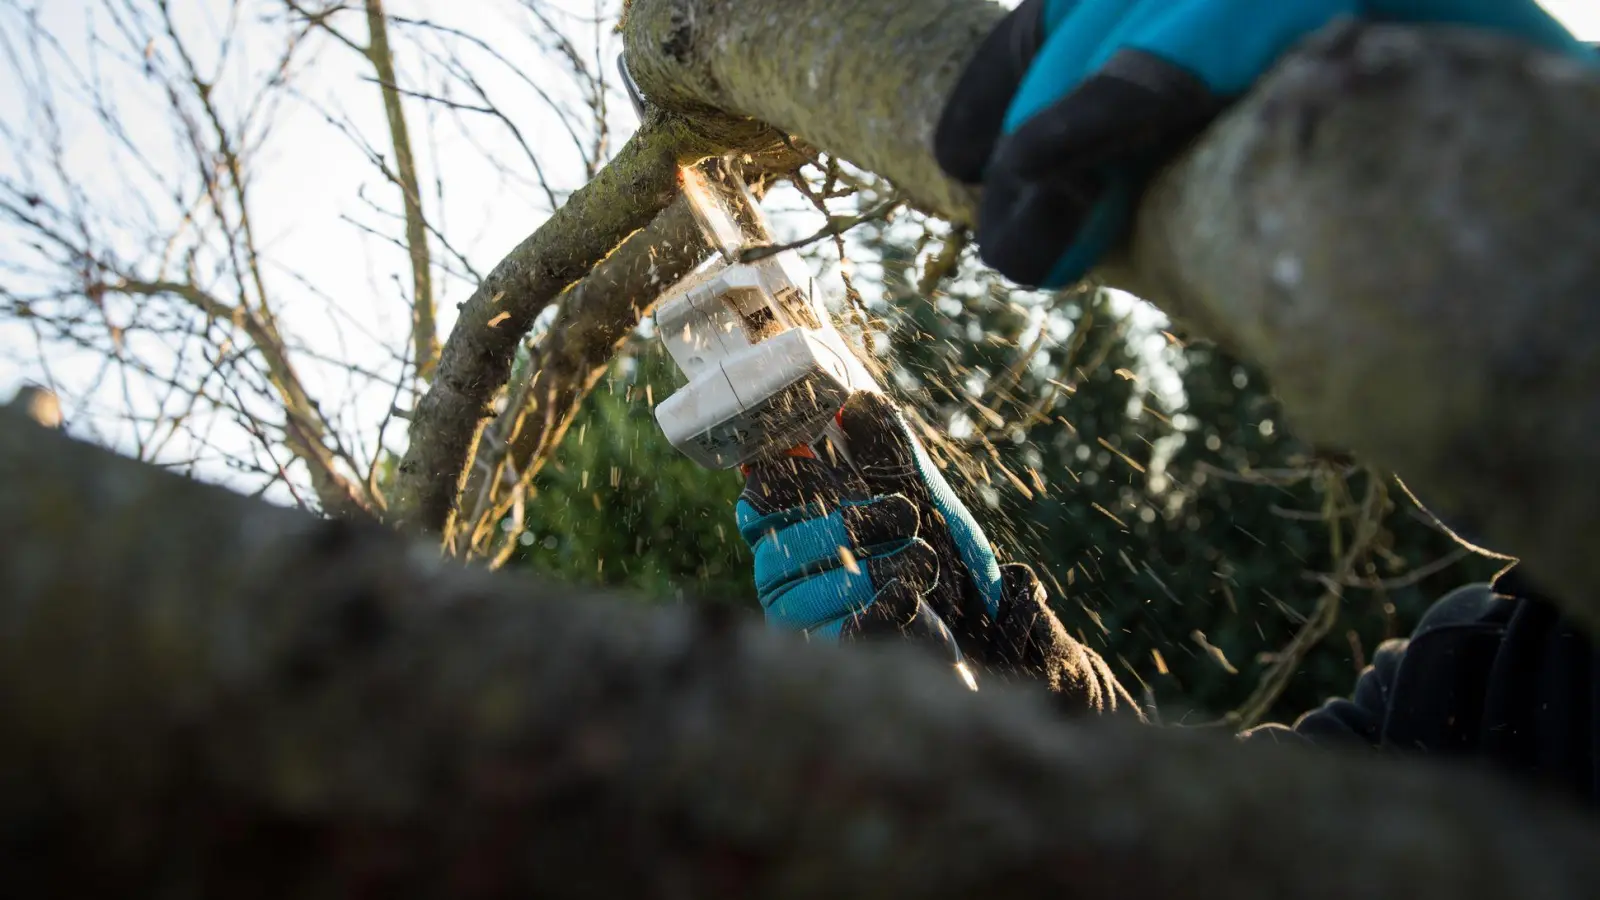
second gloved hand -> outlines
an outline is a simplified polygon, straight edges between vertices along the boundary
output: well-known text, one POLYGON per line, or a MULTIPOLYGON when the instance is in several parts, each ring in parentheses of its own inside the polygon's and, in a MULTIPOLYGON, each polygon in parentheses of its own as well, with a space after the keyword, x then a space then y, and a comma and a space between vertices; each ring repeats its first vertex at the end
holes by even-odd
POLYGON ((1236 97, 1240 96, 1299 40, 1342 16, 1394 22, 1439 23, 1488 29, 1579 58, 1594 59, 1594 54, 1532 0, 1024 0, 983 42, 948 99, 934 138, 936 159, 949 176, 984 187, 976 235, 983 260, 1008 278, 1026 285, 1059 288, 1080 280, 1125 234, 1136 201, 1147 177, 1236 97))

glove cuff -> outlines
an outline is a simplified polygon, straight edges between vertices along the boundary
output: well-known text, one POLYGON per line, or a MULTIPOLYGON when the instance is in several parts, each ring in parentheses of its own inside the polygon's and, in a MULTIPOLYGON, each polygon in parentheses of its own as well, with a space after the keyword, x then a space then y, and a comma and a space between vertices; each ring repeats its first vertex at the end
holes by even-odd
POLYGON ((980 661, 989 674, 1007 680, 1040 684, 1050 692, 1058 708, 1069 714, 1125 714, 1142 719, 1137 703, 1117 681, 1101 657, 1069 635, 1049 605, 1047 593, 1030 566, 1011 563, 1000 567, 1004 593, 980 661))

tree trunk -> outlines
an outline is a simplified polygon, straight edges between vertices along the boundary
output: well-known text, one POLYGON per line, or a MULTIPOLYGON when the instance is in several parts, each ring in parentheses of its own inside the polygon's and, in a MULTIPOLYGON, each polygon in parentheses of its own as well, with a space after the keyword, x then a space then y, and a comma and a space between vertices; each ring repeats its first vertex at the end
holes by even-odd
POLYGON ((323 520, 204 486, 69 439, 0 409, 0 835, 0 895, 83 896, 817 897, 1010 897, 1585 898, 1600 881, 1600 837, 1590 819, 1464 772, 1271 747, 1236 746, 1216 735, 1056 719, 1041 697, 996 688, 970 694, 945 667, 898 647, 880 652, 814 647, 713 612, 642 608, 566 587, 454 568, 378 525, 323 520))

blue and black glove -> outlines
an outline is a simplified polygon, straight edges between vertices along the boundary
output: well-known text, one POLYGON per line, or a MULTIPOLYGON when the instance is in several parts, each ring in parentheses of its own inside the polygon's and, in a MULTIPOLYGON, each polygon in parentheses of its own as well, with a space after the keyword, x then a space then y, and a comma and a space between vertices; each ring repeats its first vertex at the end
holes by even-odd
POLYGON ((1009 278, 1024 285, 1057 288, 1077 282, 1123 239, 1142 186, 1152 173, 1303 38, 1339 17, 1480 27, 1515 36, 1555 51, 1591 59, 1594 54, 1532 0, 1024 0, 983 42, 947 101, 933 141, 936 159, 950 177, 984 187, 976 236, 984 262, 1009 278))
MULTIPOLYGON (((940 581, 937 553, 921 535, 919 512, 912 501, 898 492, 874 493, 860 476, 825 443, 822 455, 803 447, 781 457, 745 466, 746 484, 736 507, 740 535, 753 550, 757 593, 769 624, 780 630, 801 632, 813 638, 836 643, 883 637, 907 638, 929 647, 952 663, 962 661, 959 649, 943 618, 927 602, 940 581)), ((852 421, 858 410, 847 409, 840 422, 852 421)))
POLYGON ((911 639, 932 647, 949 661, 964 660, 986 674, 1044 683, 1071 710, 1134 710, 1133 704, 1098 657, 1071 639, 1049 607, 1042 585, 1026 564, 1000 564, 981 528, 922 449, 891 402, 880 395, 863 393, 852 396, 838 418, 853 464, 829 454, 792 456, 751 464, 738 507, 739 533, 754 550, 757 592, 770 626, 834 642, 882 636, 911 639))

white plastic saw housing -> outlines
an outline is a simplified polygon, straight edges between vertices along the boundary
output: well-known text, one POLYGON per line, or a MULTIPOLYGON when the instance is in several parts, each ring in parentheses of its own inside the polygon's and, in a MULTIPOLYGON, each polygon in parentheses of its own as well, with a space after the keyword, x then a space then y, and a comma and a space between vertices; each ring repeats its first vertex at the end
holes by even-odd
POLYGON ((689 383, 656 406, 656 419, 672 445, 707 468, 724 469, 819 439, 852 391, 880 391, 879 385, 849 348, 822 305, 801 285, 810 282, 803 263, 789 251, 748 263, 718 262, 672 287, 654 317, 658 334, 689 383))

